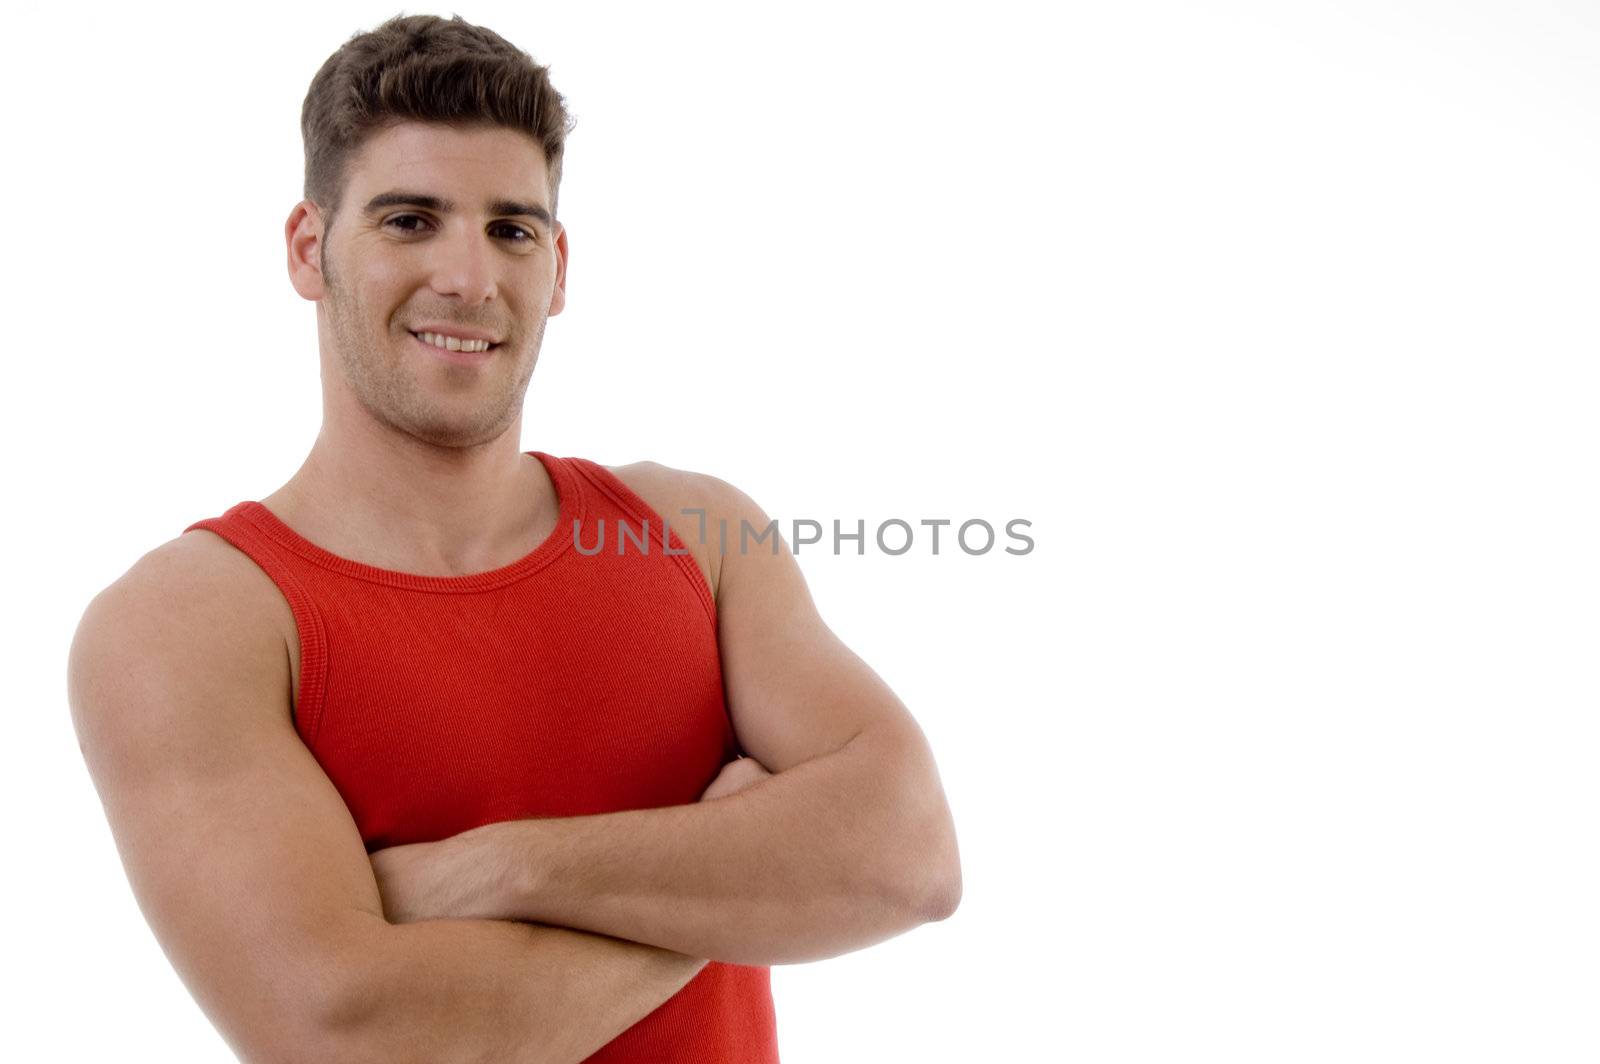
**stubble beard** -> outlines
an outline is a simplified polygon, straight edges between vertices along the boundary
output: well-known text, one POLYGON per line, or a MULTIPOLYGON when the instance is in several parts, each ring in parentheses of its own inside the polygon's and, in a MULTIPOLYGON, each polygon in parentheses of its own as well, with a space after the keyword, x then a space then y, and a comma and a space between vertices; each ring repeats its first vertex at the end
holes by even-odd
MULTIPOLYGON (((532 336, 534 354, 514 379, 505 376, 505 367, 496 364, 450 371, 487 378, 465 386, 473 389, 477 398, 469 403, 441 403, 434 393, 444 389, 419 381, 419 371, 428 372, 418 354, 404 350, 409 338, 396 340, 386 331, 381 337, 367 326, 362 306, 333 271, 324 254, 322 270, 327 290, 322 302, 333 336, 337 361, 350 392, 372 418, 391 429, 438 447, 461 448, 484 444, 502 435, 520 414, 548 317, 541 315, 532 336)), ((494 360, 514 358, 517 354, 508 347, 497 350, 494 360)))

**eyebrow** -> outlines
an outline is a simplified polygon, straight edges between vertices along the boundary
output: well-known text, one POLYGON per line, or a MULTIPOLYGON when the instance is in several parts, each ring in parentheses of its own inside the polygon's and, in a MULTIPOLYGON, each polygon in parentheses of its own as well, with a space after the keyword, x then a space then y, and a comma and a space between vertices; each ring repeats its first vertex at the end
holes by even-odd
MULTIPOLYGON (((454 201, 444 198, 410 191, 396 190, 375 195, 365 206, 364 213, 370 214, 391 206, 413 206, 442 213, 451 213, 456 207, 454 201)), ((541 205, 508 199, 489 201, 485 206, 488 213, 497 216, 521 216, 537 219, 547 228, 552 227, 552 219, 548 210, 541 205)))

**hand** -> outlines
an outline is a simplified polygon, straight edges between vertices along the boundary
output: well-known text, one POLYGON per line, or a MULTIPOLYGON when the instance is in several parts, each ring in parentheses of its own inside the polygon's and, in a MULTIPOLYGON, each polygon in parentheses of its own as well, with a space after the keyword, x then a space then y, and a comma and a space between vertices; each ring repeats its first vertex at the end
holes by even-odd
POLYGON ((475 881, 472 874, 477 866, 466 839, 470 831, 435 842, 398 845, 375 851, 369 857, 381 897, 385 918, 392 924, 450 917, 468 918, 487 915, 474 911, 472 886, 475 881))
POLYGON ((756 759, 746 756, 727 762, 699 800, 706 801, 728 796, 746 788, 772 775, 756 759))

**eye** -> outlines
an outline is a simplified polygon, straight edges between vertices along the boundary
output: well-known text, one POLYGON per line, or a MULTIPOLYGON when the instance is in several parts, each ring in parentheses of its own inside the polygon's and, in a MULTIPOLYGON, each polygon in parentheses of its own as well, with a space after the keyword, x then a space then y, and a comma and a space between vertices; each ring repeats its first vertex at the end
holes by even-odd
MULTIPOLYGON (((518 225, 510 223, 496 223, 491 227, 491 231, 502 231, 512 234, 508 242, 529 244, 537 242, 537 235, 518 225)), ((385 227, 393 227, 406 234, 415 234, 423 230, 414 226, 400 223, 412 222, 417 223, 426 223, 426 219, 415 213, 408 213, 393 216, 384 222, 385 227)))
POLYGON ((515 239, 510 242, 517 243, 529 243, 536 242, 537 238, 536 235, 521 227, 510 223, 498 223, 492 228, 506 230, 514 234, 518 234, 523 239, 515 239))
MULTIPOLYGON (((396 223, 408 220, 418 221, 422 221, 421 216, 414 214, 402 214, 387 219, 384 224, 386 226, 395 226, 396 223)), ((404 232, 411 233, 417 232, 417 229, 401 226, 400 230, 404 232)))

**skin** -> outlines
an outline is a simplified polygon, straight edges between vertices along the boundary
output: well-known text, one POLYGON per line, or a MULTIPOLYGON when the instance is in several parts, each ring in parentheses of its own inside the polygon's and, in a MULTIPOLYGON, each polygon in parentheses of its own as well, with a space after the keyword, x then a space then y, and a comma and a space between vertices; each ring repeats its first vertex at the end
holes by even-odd
MULTIPOLYGON (((480 862, 480 853, 462 844, 470 832, 433 843, 403 844, 375 851, 369 857, 382 900, 385 918, 396 924, 448 917, 494 919, 511 918, 480 901, 474 888, 473 866, 480 862)), ((743 756, 728 762, 698 799, 703 803, 736 794, 773 775, 753 757, 743 756)))
MULTIPOLYGON (((435 842, 408 843, 375 851, 370 857, 386 919, 391 923, 409 923, 448 917, 499 920, 510 917, 479 898, 473 867, 480 863, 480 854, 463 844, 470 832, 435 842)), ((755 757, 738 757, 722 766, 722 770, 698 798, 703 803, 728 798, 772 776, 755 757)))
POLYGON ((484 213, 488 202, 510 198, 550 208, 547 165, 538 142, 512 129, 460 129, 406 122, 371 137, 353 161, 331 225, 320 206, 307 199, 294 207, 285 225, 290 280, 301 297, 316 302, 323 394, 323 427, 299 471, 263 503, 308 538, 339 554, 383 567, 431 575, 455 575, 498 567, 524 555, 554 528, 555 493, 539 463, 520 453, 522 406, 549 318, 564 309, 568 243, 562 223, 484 213), (411 336, 407 326, 427 322, 481 327, 504 342, 480 364, 462 366, 431 355, 411 336), (361 209, 373 195, 397 189, 446 196, 458 205, 453 215, 395 205, 369 215, 361 209))
MULTIPOLYGON (((820 622, 792 554, 722 555, 679 528, 715 599, 730 717, 745 757, 726 765, 696 805, 485 825, 447 840, 366 854, 338 795, 293 730, 291 698, 299 683, 298 634, 284 598, 257 566, 209 532, 190 532, 155 550, 91 604, 74 640, 69 682, 75 725, 141 906, 197 997, 247 1059, 321 1059, 336 1045, 342 1059, 583 1059, 680 990, 711 957, 751 965, 835 956, 952 912, 961 892, 954 833, 926 741, 894 694, 820 622)), ((302 201, 284 226, 292 284, 316 305, 324 400, 323 428, 299 472, 263 502, 300 533, 337 554, 383 568, 444 577, 498 568, 525 555, 554 532, 557 496, 540 462, 520 452, 521 408, 549 317, 564 307, 568 240, 561 224, 486 214, 484 203, 511 198, 548 208, 547 172, 540 147, 516 131, 410 125, 376 134, 352 162, 337 210, 302 201), (424 321, 480 326, 506 342, 478 364, 456 365, 421 347, 407 328, 424 321), (373 195, 398 189, 454 199, 457 213, 397 204, 369 216, 361 208, 373 195)), ((761 528, 767 519, 748 497, 717 479, 643 462, 615 471, 660 516, 695 507, 761 528)))
MULTIPOLYGON (((526 554, 530 526, 542 541, 557 503, 552 492, 537 491, 542 474, 520 451, 522 407, 549 319, 564 309, 568 238, 564 224, 522 216, 498 217, 463 207, 516 197, 549 209, 547 162, 535 141, 505 128, 466 130, 406 122, 372 137, 353 161, 344 195, 331 217, 310 199, 296 204, 285 225, 291 283, 301 296, 316 303, 324 414, 322 429, 297 474, 262 502, 304 534, 338 554, 405 571, 445 575, 495 568, 526 554), (505 339, 486 363, 464 367, 419 351, 408 326, 425 322, 477 327, 505 339), (368 213, 361 208, 373 195, 393 189, 448 193, 460 206, 451 217, 403 204, 368 213)), ((732 794, 768 774, 753 757, 731 761, 701 800, 732 794)))
MULTIPOLYGON (((923 902, 922 880, 955 881, 955 847, 926 742, 894 695, 820 623, 788 551, 778 562, 734 558, 748 604, 723 611, 722 579, 730 561, 694 536, 683 535, 738 642, 723 647, 740 744, 781 772, 827 754, 751 807, 680 821, 684 810, 490 826, 437 842, 398 846, 369 855, 387 916, 396 923, 451 916, 535 920, 646 942, 695 956, 739 957, 745 963, 778 963, 831 955, 944 914, 953 902, 923 902), (861 806, 883 812, 798 852, 778 841, 811 822, 842 824, 861 806), (632 868, 634 879, 592 880, 583 869, 632 868), (703 880, 734 853, 744 874, 703 880), (588 904, 596 896, 627 898, 610 912, 588 904), (729 922, 724 913, 741 902, 750 906, 744 922, 729 922), (512 869, 511 878, 484 879, 482 869, 512 869), (867 905, 854 900, 862 891, 888 901, 867 905)), ((324 427, 299 472, 264 503, 301 534, 339 555, 387 569, 453 576, 500 567, 525 555, 552 533, 559 501, 541 465, 520 450, 522 404, 549 317, 564 308, 568 250, 566 228, 553 220, 485 213, 490 203, 513 198, 549 210, 548 171, 540 145, 515 130, 406 123, 375 134, 351 163, 340 204, 331 219, 310 200, 296 205, 285 226, 291 280, 301 296, 316 302, 324 394, 324 427), (439 357, 411 335, 423 323, 484 328, 504 344, 478 363, 464 366, 439 357), (449 198, 454 212, 409 202, 365 210, 371 197, 397 190, 449 198)), ((650 463, 640 463, 625 478, 660 515, 698 504, 719 515, 745 509, 748 498, 650 463)), ((768 774, 761 761, 735 762, 706 793, 713 798, 739 792, 768 774)), ((288 627, 284 639, 297 673, 298 641, 288 627)))
MULTIPOLYGON (((504 128, 462 130, 406 122, 373 136, 352 161, 343 198, 331 215, 309 199, 295 205, 285 225, 291 283, 301 296, 316 303, 324 414, 320 436, 295 476, 262 502, 309 538, 341 555, 402 571, 446 575, 492 569, 522 556, 552 529, 557 501, 544 472, 520 452, 521 411, 549 318, 564 309, 568 237, 563 223, 522 216, 493 216, 471 207, 514 198, 549 209, 547 163, 537 142, 504 128), (409 326, 425 323, 477 327, 503 340, 490 358, 477 365, 458 365, 419 349, 409 326), (402 203, 369 213, 362 208, 375 195, 396 189, 446 195, 458 205, 453 215, 402 203)), ((411 845, 376 851, 370 858, 390 919, 412 916, 405 901, 429 888, 446 893, 455 870, 439 845, 411 845)), ((702 796, 703 801, 734 794, 769 774, 754 758, 731 761, 702 796)), ((659 488, 633 481, 643 491, 660 498, 659 488)), ((299 641, 285 638, 297 660, 299 641)), ((715 574, 697 550, 704 572, 715 574)))
MULTIPOLYGON (((503 127, 467 130, 406 122, 373 136, 351 162, 343 197, 331 215, 309 199, 295 205, 285 225, 290 280, 298 294, 316 304, 324 425, 297 474, 262 502, 299 531, 336 553, 386 568, 437 575, 484 571, 520 558, 552 530, 558 500, 541 467, 521 453, 521 412, 549 318, 564 309, 569 240, 563 223, 524 216, 494 216, 480 209, 494 200, 519 199, 549 209, 547 163, 537 142, 503 127), (426 323, 484 328, 503 341, 486 361, 457 365, 421 349, 409 327, 426 323), (364 211, 372 196, 397 189, 447 196, 458 206, 453 214, 406 203, 364 211)), ((437 843, 379 850, 369 856, 390 920, 419 919, 443 909, 459 870, 449 857, 466 854, 437 843)), ((746 756, 729 763, 702 796, 702 801, 729 796, 770 775, 758 760, 746 756)), ((671 492, 636 470, 629 482, 663 513, 676 513, 671 492)), ((717 571, 695 536, 695 557, 714 588, 717 571)), ((285 641, 298 665, 298 643, 290 630, 285 641)))

